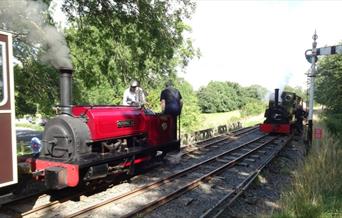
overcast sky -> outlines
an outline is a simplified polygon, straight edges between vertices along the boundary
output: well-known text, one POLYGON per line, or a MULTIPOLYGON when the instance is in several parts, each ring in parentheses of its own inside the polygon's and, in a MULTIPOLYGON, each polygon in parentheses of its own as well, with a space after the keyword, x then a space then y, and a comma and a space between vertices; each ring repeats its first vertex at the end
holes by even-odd
POLYGON ((195 89, 207 84, 210 80, 238 82, 242 85, 260 84, 269 89, 280 88, 286 84, 305 87, 306 79, 305 73, 310 67, 304 56, 305 50, 312 47, 312 36, 316 28, 318 37, 318 48, 327 45, 334 45, 342 41, 342 30, 341 26, 342 16, 342 1, 242 1, 223 0, 219 1, 208 0, 206 1, 197 1, 197 8, 190 23, 192 30, 191 36, 194 41, 194 45, 201 50, 202 57, 198 60, 193 60, 186 70, 185 79, 191 83, 195 89))
MULTIPOLYGON (((195 47, 200 49, 201 53, 200 59, 192 60, 186 70, 186 74, 179 73, 197 89, 212 80, 237 82, 244 86, 255 84, 259 84, 269 89, 281 88, 286 84, 305 87, 307 83, 305 73, 310 67, 304 56, 304 52, 312 47, 312 36, 316 28, 318 36, 318 48, 327 45, 334 45, 342 41, 342 1, 308 1, 296 1, 292 0, 266 1, 261 0, 257 1, 209 0, 197 0, 197 8, 189 23, 192 28, 191 37, 194 41, 195 47)), ((63 21, 60 11, 56 10, 56 18, 63 21)), ((53 0, 60 3, 61 1, 53 0)))

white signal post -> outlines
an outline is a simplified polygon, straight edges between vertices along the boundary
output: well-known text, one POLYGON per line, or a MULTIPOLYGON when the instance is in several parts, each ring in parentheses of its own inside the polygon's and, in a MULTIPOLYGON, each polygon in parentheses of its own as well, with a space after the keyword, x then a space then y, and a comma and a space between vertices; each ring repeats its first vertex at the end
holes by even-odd
POLYGON ((312 50, 311 59, 311 71, 309 75, 310 79, 310 83, 309 102, 309 106, 308 125, 308 140, 310 144, 312 143, 313 125, 313 115, 314 95, 314 88, 315 72, 316 68, 315 64, 317 59, 316 52, 317 43, 316 41, 318 37, 315 30, 315 32, 313 36, 312 50))
POLYGON ((315 48, 317 47, 317 43, 316 41, 318 37, 315 30, 315 32, 313 36, 312 50, 307 50, 305 53, 306 57, 306 58, 311 64, 311 72, 307 75, 310 79, 309 103, 308 127, 308 140, 310 145, 312 143, 313 127, 313 115, 314 95, 314 82, 316 74, 316 66, 317 56, 323 55, 327 55, 342 54, 342 45, 325 47, 321 48, 315 48), (306 54, 310 51, 311 51, 311 54, 306 54))

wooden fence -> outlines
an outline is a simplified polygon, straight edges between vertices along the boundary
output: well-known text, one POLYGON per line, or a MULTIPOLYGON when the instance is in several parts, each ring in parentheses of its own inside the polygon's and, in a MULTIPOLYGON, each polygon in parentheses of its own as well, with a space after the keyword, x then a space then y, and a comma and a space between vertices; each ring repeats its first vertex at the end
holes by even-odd
POLYGON ((194 143, 208 139, 218 135, 225 134, 237 129, 242 128, 242 124, 239 122, 234 123, 225 125, 221 125, 214 128, 212 128, 196 131, 192 133, 186 134, 181 135, 181 144, 184 145, 194 144, 194 143))

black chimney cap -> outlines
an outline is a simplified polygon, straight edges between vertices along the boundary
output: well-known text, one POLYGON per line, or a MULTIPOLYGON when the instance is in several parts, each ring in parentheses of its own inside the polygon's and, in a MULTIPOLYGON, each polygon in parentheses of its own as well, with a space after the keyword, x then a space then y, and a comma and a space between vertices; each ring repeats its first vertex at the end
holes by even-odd
POLYGON ((62 73, 65 73, 72 74, 73 70, 72 68, 62 67, 58 69, 60 70, 59 71, 62 73))

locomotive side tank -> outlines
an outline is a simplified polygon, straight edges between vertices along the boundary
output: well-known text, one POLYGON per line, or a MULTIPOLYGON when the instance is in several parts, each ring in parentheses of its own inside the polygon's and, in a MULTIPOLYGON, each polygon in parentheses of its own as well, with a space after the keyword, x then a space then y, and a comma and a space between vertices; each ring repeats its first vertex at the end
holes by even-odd
POLYGON ((136 164, 153 159, 157 151, 161 151, 164 156, 167 152, 180 150, 180 141, 172 135, 172 131, 176 124, 170 115, 146 114, 144 109, 138 107, 124 106, 71 106, 71 79, 72 71, 64 68, 61 72, 60 86, 61 88, 61 113, 46 124, 43 136, 43 148, 39 158, 34 161, 35 173, 39 178, 43 178, 47 187, 53 189, 60 189, 68 186, 71 187, 77 186, 81 181, 87 181, 105 177, 125 170, 131 172, 136 164))

